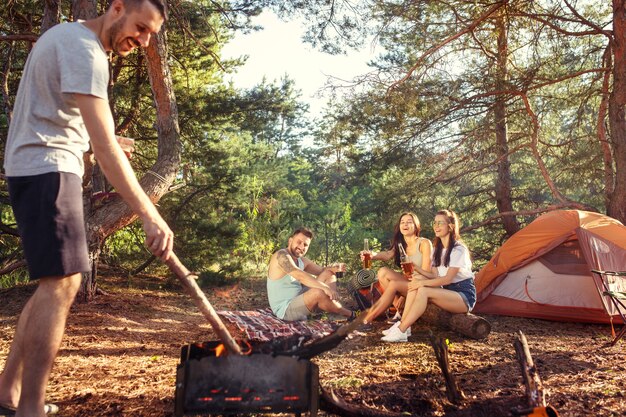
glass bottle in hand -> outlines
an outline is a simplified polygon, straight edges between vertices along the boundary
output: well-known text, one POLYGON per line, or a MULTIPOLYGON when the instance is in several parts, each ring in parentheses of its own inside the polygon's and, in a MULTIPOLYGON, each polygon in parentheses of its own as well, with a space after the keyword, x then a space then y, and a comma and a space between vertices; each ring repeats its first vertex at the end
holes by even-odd
POLYGON ((407 280, 411 280, 414 270, 414 266, 412 262, 409 258, 402 244, 399 242, 398 247, 400 259, 400 265, 403 271, 403 275, 407 280))
POLYGON ((372 256, 369 247, 369 243, 368 239, 364 239, 363 260, 363 268, 366 269, 370 269, 371 267, 372 256))

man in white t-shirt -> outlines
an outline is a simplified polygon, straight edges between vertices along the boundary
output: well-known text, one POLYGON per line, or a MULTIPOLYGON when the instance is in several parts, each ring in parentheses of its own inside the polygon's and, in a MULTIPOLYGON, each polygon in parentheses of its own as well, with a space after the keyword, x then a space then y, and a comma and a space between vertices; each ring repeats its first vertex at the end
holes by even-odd
POLYGON ((167 16, 164 0, 113 0, 104 15, 91 20, 57 25, 41 36, 29 55, 18 90, 6 145, 4 166, 10 196, 31 278, 39 281, 38 288, 22 310, 0 380, 0 414, 22 417, 43 417, 51 409, 44 404, 47 382, 62 339, 69 310, 81 283, 81 273, 90 270, 83 217, 81 178, 83 174, 83 154, 90 146, 108 180, 142 221, 146 237, 146 244, 153 254, 166 260, 170 257, 173 244, 173 233, 143 190, 115 137, 114 125, 107 94, 109 79, 108 53, 112 51, 124 57, 139 46, 146 47, 153 35, 159 32, 167 16))

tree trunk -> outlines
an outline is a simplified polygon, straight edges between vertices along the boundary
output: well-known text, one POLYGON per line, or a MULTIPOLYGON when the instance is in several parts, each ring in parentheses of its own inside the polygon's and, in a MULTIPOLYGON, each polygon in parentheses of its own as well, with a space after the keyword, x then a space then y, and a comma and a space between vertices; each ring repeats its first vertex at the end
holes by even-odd
MULTIPOLYGON (((615 183, 614 179, 615 175, 613 165, 612 151, 611 146, 607 137, 607 130, 606 125, 611 86, 611 72, 606 71, 603 77, 601 95, 601 99, 598 111, 597 124, 597 132, 599 144, 602 150, 604 174, 604 204, 607 209, 609 207, 615 183)), ((613 62, 611 53, 612 49, 609 43, 603 56, 603 68, 612 68, 613 62)))
POLYGON ((609 119, 610 139, 612 147, 615 172, 615 182, 607 210, 608 215, 624 223, 626 222, 626 121, 625 117, 626 93, 626 0, 613 0, 613 37, 612 41, 613 63, 613 89, 609 98, 609 119))
POLYGON ((44 3, 44 15, 43 13, 40 35, 55 25, 59 23, 60 19, 60 0, 45 0, 44 3))
MULTIPOLYGON (((158 151, 157 160, 153 166, 139 182, 153 202, 157 202, 168 190, 175 177, 180 163, 181 153, 180 135, 178 123, 178 112, 167 58, 166 35, 161 32, 152 39, 146 51, 147 65, 157 113, 158 151)), ((91 262, 97 266, 99 252, 105 240, 109 235, 133 222, 137 217, 120 197, 114 196, 98 207, 90 206, 86 213, 87 238, 91 262)), ((82 290, 87 292, 79 294, 79 299, 87 301, 95 296, 96 284, 96 274, 97 268, 92 267, 91 272, 83 275, 83 281, 82 290)))
POLYGON ((466 336, 476 339, 481 339, 485 338, 489 335, 491 328, 490 323, 485 319, 470 313, 466 314, 454 314, 446 311, 433 304, 429 303, 425 312, 420 318, 420 322, 432 325, 440 326, 448 328, 466 336))
POLYGON ((97 17, 97 0, 74 0, 72 4, 72 14, 75 20, 81 19, 85 20, 92 19, 97 17))
MULTIPOLYGON (((512 198, 511 193, 512 188, 511 183, 508 138, 506 111, 506 95, 500 94, 496 96, 494 111, 495 121, 496 151, 497 161, 497 178, 495 188, 495 194, 498 213, 513 212, 512 198)), ((498 53, 496 58, 497 62, 496 91, 505 91, 508 77, 507 63, 508 55, 508 47, 506 23, 504 15, 504 11, 500 10, 496 19, 496 26, 498 53)), ((519 224, 514 215, 502 216, 503 226, 508 236, 511 236, 519 230, 519 224)))

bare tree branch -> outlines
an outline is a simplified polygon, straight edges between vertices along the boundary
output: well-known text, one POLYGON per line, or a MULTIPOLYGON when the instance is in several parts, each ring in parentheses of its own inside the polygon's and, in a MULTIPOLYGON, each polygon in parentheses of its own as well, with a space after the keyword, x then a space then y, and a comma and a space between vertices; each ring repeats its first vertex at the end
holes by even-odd
POLYGON ((219 57, 214 52, 209 49, 200 41, 196 37, 191 31, 187 25, 183 23, 183 21, 180 16, 177 12, 176 8, 170 8, 170 12, 175 16, 180 23, 180 28, 195 42, 197 46, 203 50, 212 57, 213 57, 216 63, 223 72, 225 69, 222 64, 219 57))
POLYGON ((22 41, 35 42, 39 39, 39 35, 33 34, 15 34, 13 35, 0 35, 0 41, 6 41, 10 42, 17 41, 22 41))
POLYGON ((0 270, 0 276, 11 272, 19 268, 24 267, 27 265, 26 260, 25 261, 24 259, 13 262, 7 266, 1 269, 0 270))
POLYGON ((544 207, 539 208, 530 210, 514 211, 498 213, 497 215, 491 216, 484 220, 480 222, 466 227, 463 227, 459 230, 463 233, 471 231, 482 227, 486 225, 490 224, 499 219, 506 216, 526 216, 533 215, 556 210, 567 208, 577 208, 575 204, 564 203, 564 204, 549 205, 544 207))

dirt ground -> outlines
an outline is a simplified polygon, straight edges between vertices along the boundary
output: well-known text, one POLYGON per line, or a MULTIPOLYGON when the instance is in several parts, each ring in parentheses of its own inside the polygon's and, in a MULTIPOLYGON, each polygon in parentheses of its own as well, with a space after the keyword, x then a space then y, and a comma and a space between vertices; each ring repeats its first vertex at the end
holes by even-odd
MULTIPOLYGON (((432 329, 436 336, 449 339, 450 367, 467 399, 461 405, 453 405, 447 400, 444 380, 429 342, 428 329, 417 322, 408 344, 391 344, 380 341, 380 331, 388 326, 385 322, 375 322, 373 330, 356 335, 332 350, 312 360, 319 365, 321 386, 333 389, 349 403, 415 416, 457 416, 470 417, 511 415, 511 409, 524 406, 526 402, 523 383, 513 344, 517 331, 525 334, 547 394, 547 402, 563 416, 626 416, 624 340, 613 347, 605 346, 610 339, 610 327, 606 325, 586 325, 517 318, 486 316, 492 325, 492 332, 486 340, 472 340, 445 329, 432 329)), ((127 278, 112 275, 100 277, 100 285, 106 292, 90 304, 76 304, 72 309, 63 343, 52 373, 47 399, 60 407, 59 417, 132 416, 173 416, 176 367, 181 346, 187 343, 216 339, 209 325, 176 283, 171 280, 148 276, 127 278)), ((266 307, 264 280, 249 281, 227 288, 206 289, 207 296, 216 309, 245 310, 266 307)), ((31 284, 0 291, 0 365, 4 363, 19 312, 34 288, 31 284)))

